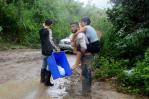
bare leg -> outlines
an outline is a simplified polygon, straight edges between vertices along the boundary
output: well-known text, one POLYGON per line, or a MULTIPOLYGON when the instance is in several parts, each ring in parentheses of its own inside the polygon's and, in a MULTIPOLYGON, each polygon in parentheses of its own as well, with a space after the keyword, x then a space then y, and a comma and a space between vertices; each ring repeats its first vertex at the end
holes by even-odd
POLYGON ((72 69, 74 69, 78 67, 81 61, 81 55, 82 57, 81 52, 77 51, 76 54, 76 59, 75 63, 72 67, 72 69))

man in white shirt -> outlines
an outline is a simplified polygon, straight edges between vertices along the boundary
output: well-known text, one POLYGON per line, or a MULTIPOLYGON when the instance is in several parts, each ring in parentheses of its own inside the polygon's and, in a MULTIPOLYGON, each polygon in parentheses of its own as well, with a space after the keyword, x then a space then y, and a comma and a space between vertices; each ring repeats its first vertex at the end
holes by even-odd
MULTIPOLYGON (((77 51, 80 51, 82 53, 81 60, 81 64, 82 74, 81 74, 83 78, 82 81, 82 89, 83 95, 88 95, 88 94, 91 90, 91 84, 92 80, 91 73, 92 70, 91 65, 93 57, 92 54, 86 51, 87 49, 87 44, 89 43, 87 38, 85 34, 86 33, 81 32, 83 33, 79 33, 77 36, 75 42, 76 40, 75 44, 76 42, 77 51)), ((79 24, 76 22, 72 23, 71 24, 71 29, 72 33, 76 33, 79 29, 79 24)))

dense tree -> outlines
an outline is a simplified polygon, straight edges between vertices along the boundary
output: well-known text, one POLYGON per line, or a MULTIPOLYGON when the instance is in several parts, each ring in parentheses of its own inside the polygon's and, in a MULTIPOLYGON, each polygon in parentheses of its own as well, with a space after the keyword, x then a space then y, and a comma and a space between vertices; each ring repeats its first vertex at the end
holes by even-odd
POLYGON ((135 59, 140 57, 142 56, 149 45, 149 39, 148 41, 149 35, 149 11, 148 13, 149 7, 149 1, 147 0, 134 0, 136 1, 128 0, 110 0, 115 3, 115 4, 113 8, 108 10, 107 12, 109 20, 111 21, 114 27, 113 36, 111 44, 112 46, 110 47, 114 48, 112 55, 115 55, 115 57, 123 58, 128 59, 131 61, 129 62, 134 62, 135 59))
POLYGON ((99 65, 100 67, 101 65, 100 70, 96 69, 96 76, 100 78, 115 77, 117 82, 116 84, 120 87, 117 87, 125 92, 126 92, 149 95, 149 43, 149 0, 112 0, 110 1, 114 4, 113 8, 108 10, 107 12, 108 16, 108 20, 113 24, 112 29, 108 32, 105 33, 103 39, 103 44, 102 48, 101 53, 97 58, 95 62, 95 67, 99 65))
MULTIPOLYGON (((38 39, 39 39, 38 35, 38 31, 40 27, 41 29, 42 23, 46 18, 49 18, 53 20, 54 22, 53 32, 56 39, 57 42, 58 40, 62 38, 69 35, 70 34, 69 23, 73 21, 79 21, 79 19, 83 16, 91 16, 96 15, 96 12, 102 13, 106 13, 105 12, 101 10, 91 6, 86 8, 83 8, 81 3, 77 2, 73 0, 54 0, 56 1, 50 0, 0 0, 0 25, 3 29, 0 35, 3 40, 6 41, 11 41, 25 45, 34 46, 38 44, 39 43, 38 39)), ((100 28, 99 27, 96 22, 96 28, 100 28)), ((95 21, 95 20, 92 16, 93 21, 95 21)))

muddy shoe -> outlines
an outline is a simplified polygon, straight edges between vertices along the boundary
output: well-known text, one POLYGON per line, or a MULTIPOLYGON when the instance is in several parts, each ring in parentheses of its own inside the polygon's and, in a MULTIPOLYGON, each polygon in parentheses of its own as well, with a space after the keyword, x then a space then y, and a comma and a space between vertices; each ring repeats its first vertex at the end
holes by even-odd
POLYGON ((46 85, 44 86, 53 86, 55 85, 50 82, 51 75, 51 72, 50 71, 46 71, 45 80, 44 84, 46 85))
POLYGON ((50 81, 48 82, 43 83, 46 85, 44 86, 54 86, 54 83, 53 85, 50 81))
POLYGON ((45 81, 46 69, 41 69, 41 74, 40 75, 41 77, 40 82, 42 83, 46 82, 45 81))

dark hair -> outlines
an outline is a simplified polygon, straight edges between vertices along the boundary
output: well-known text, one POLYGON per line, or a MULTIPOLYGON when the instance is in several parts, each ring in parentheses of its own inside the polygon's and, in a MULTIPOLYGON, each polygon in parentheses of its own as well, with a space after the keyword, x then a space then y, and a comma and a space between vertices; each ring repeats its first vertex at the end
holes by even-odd
POLYGON ((90 25, 91 21, 89 17, 87 16, 83 17, 81 20, 82 22, 86 22, 87 25, 90 25))
POLYGON ((48 26, 52 25, 53 23, 53 21, 49 19, 46 19, 45 21, 45 25, 48 26))
POLYGON ((79 23, 77 22, 73 22, 69 24, 71 25, 75 25, 79 27, 79 23))

